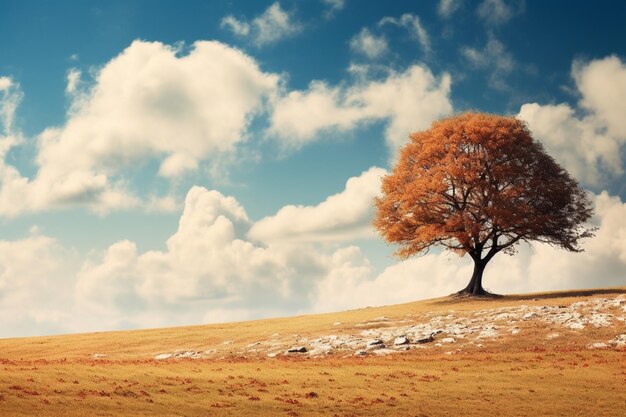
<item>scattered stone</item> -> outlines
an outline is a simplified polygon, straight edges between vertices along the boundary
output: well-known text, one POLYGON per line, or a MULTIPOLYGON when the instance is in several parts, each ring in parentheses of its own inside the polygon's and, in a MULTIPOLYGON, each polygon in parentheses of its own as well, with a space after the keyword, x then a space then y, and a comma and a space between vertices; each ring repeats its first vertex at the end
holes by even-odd
POLYGON ((588 321, 588 323, 596 327, 606 327, 611 325, 611 318, 614 317, 610 314, 606 314, 599 313, 595 314, 592 314, 591 318, 588 321))
POLYGON ((483 328, 483 329, 477 337, 478 338, 493 338, 497 337, 497 329, 496 327, 492 325, 488 325, 483 328))
POLYGON ((566 327, 570 328, 575 330, 584 329, 585 327, 583 323, 579 321, 576 321, 566 324, 566 327))
POLYGON ((307 348, 304 346, 300 346, 296 347, 293 347, 287 350, 287 353, 305 353, 307 352, 307 348))
POLYGON ((180 352, 176 352, 171 356, 174 358, 198 358, 201 356, 200 352, 194 351, 178 351, 180 352))
POLYGON ((173 355, 170 353, 166 353, 162 354, 159 354, 154 357, 155 360, 163 360, 171 358, 173 355))
POLYGON ((528 313, 527 313, 522 316, 522 320, 531 320, 539 316, 536 312, 530 312, 528 313))
POLYGON ((601 349, 606 348, 609 346, 605 343, 603 343, 597 342, 599 343, 594 343, 588 346, 588 348, 593 349, 601 349))
POLYGON ((355 356, 366 356, 368 353, 364 350, 359 350, 354 353, 355 356))
POLYGON ((370 341, 369 341, 366 346, 367 351, 368 350, 373 350, 386 348, 384 342, 380 339, 375 339, 370 341))
POLYGON ((410 342, 408 338, 404 336, 399 337, 395 338, 394 343, 394 345, 398 346, 403 345, 409 344, 410 342))
POLYGON ((434 337, 436 335, 441 332, 432 332, 429 337, 418 339, 416 342, 419 344, 423 344, 432 342, 435 340, 434 337))
POLYGON ((511 334, 516 334, 520 332, 520 329, 516 327, 515 327, 511 329, 511 334))
POLYGON ((546 339, 550 340, 556 338, 557 338, 561 335, 558 333, 551 333, 546 336, 546 339))
POLYGON ((626 346, 626 334, 621 334, 614 339, 610 341, 609 340, 609 345, 616 347, 622 347, 626 346))
POLYGON ((457 341, 453 338, 451 337, 447 337, 440 340, 440 343, 444 344, 449 343, 454 343, 457 341))
POLYGON ((93 356, 94 359, 101 359, 107 357, 108 357, 108 355, 99 353, 95 353, 93 356))

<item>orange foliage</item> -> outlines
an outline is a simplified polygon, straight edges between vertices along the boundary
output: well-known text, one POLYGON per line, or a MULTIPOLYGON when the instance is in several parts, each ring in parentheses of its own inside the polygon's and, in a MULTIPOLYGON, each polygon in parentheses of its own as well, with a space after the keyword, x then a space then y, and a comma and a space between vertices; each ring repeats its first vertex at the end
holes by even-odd
POLYGON ((592 235, 592 231, 582 226, 592 213, 588 197, 573 178, 546 153, 542 145, 533 138, 524 123, 514 118, 480 113, 466 113, 436 122, 428 130, 411 134, 409 143, 401 150, 398 161, 391 174, 383 179, 381 197, 376 199, 377 212, 374 225, 386 241, 400 245, 397 255, 403 258, 426 251, 434 245, 441 245, 461 255, 468 253, 482 268, 499 251, 514 253, 514 245, 522 241, 535 241, 547 243, 572 251, 580 251, 579 240, 592 235))

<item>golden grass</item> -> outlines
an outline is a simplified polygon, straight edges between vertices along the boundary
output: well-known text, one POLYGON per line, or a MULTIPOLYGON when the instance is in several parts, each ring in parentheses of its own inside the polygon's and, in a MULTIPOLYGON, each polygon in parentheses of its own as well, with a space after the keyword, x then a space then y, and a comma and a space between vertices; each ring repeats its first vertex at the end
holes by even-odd
POLYGON ((544 416, 571 415, 626 416, 626 352, 617 350, 587 350, 587 337, 569 331, 557 344, 546 340, 542 329, 533 324, 524 329, 524 338, 503 338, 481 349, 448 356, 441 349, 417 350, 385 357, 327 357, 315 359, 306 357, 242 357, 225 354, 222 359, 194 359, 154 361, 154 354, 179 348, 204 350, 232 339, 232 351, 255 341, 269 338, 274 333, 297 333, 310 336, 353 331, 356 324, 382 316, 398 318, 411 314, 446 312, 452 308, 459 313, 504 306, 566 304, 596 296, 611 296, 626 292, 625 288, 585 292, 548 293, 480 300, 444 298, 400 305, 328 314, 217 325, 0 340, 0 416, 314 416, 486 416, 544 416), (107 354, 106 359, 93 359, 94 353, 107 354))

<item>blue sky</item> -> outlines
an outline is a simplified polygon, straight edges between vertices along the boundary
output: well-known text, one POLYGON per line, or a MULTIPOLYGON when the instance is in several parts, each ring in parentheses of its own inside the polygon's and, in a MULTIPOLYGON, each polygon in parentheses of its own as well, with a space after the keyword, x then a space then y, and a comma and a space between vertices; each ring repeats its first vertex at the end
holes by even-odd
POLYGON ((521 247, 517 257, 498 256, 486 271, 485 286, 497 292, 509 292, 624 285, 626 266, 626 192, 624 169, 626 130, 623 112, 626 107, 626 5, 612 1, 539 2, 504 0, 443 0, 430 2, 329 0, 259 2, 147 1, 0 1, 0 337, 189 324, 317 312, 399 302, 448 294, 464 285, 471 272, 471 260, 440 252, 400 262, 371 229, 372 199, 378 194, 379 182, 411 131, 425 129, 436 119, 467 109, 512 115, 524 120, 550 153, 588 189, 597 211, 592 223, 600 229, 582 254, 567 254, 545 246, 521 247))

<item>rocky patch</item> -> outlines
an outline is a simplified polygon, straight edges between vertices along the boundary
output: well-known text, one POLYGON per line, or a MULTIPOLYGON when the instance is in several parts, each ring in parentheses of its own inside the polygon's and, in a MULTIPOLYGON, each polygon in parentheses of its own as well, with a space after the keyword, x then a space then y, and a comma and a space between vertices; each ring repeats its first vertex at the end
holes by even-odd
POLYGON ((428 313, 423 315, 412 314, 398 320, 382 317, 354 324, 352 331, 326 335, 310 340, 297 334, 274 334, 266 340, 253 341, 242 348, 232 348, 230 340, 204 352, 185 350, 157 354, 153 359, 160 360, 220 357, 230 354, 243 355, 263 355, 271 358, 283 355, 303 355, 314 357, 330 355, 349 356, 386 355, 413 349, 438 349, 444 346, 455 346, 454 350, 444 352, 450 354, 459 353, 466 349, 482 348, 486 343, 492 343, 502 337, 522 337, 529 327, 534 328, 538 326, 547 329, 546 341, 558 340, 563 332, 586 332, 588 328, 595 329, 617 326, 618 330, 611 339, 595 340, 588 344, 588 349, 626 348, 626 297, 622 295, 614 298, 598 298, 574 303, 570 305, 538 306, 524 305, 481 310, 458 315, 453 309, 443 314, 428 313))

